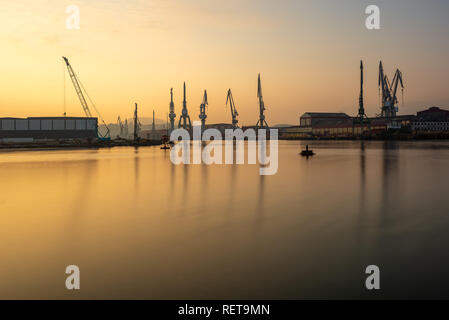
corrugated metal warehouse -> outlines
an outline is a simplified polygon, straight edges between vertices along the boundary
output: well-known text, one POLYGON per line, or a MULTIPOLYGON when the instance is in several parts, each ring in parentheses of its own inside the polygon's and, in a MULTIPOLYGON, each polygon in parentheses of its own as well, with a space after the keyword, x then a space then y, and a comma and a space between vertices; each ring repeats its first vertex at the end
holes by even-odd
POLYGON ((30 117, 28 118, 0 118, 0 143, 7 143, 34 142, 40 141, 69 140, 79 139, 88 140, 98 138, 98 118, 74 117, 30 117))

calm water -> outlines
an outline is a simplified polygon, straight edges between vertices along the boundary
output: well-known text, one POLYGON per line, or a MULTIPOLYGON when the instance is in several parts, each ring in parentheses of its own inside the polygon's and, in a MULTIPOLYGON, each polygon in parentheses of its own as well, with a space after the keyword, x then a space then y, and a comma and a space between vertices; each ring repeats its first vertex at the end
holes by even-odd
POLYGON ((0 152, 0 298, 133 298, 137 299, 256 298, 292 299, 299 298, 384 298, 449 297, 449 142, 323 142, 311 143, 318 156, 307 159, 298 156, 300 142, 279 142, 279 172, 273 176, 258 176, 258 165, 208 166, 204 165, 176 166, 171 164, 168 153, 156 147, 85 150, 0 152), (366 265, 377 264, 381 271, 381 291, 368 293, 364 286, 366 265), (65 290, 65 267, 72 263, 81 268, 81 290, 76 292, 65 290))

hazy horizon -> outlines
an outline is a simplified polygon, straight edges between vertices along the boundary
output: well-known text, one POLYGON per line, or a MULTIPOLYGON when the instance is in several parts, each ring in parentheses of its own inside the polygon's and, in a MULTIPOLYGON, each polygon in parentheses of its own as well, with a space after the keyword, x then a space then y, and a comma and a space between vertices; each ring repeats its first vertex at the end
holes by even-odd
MULTIPOLYGON (((445 41, 449 23, 447 17, 449 2, 441 0, 423 1, 362 1, 352 0, 343 2, 282 0, 278 1, 247 1, 163 0, 67 1, 41 0, 32 2, 19 0, 2 3, 0 37, 4 43, 0 52, 3 83, 0 99, 0 117, 57 116, 63 115, 63 55, 67 56, 107 123, 115 123, 118 115, 123 119, 132 117, 134 101, 139 103, 140 117, 151 117, 154 108, 158 119, 165 119, 170 99, 170 87, 174 88, 175 110, 178 119, 182 105, 182 84, 186 80, 188 109, 192 120, 197 120, 203 92, 207 88, 209 100, 208 123, 231 122, 229 109, 225 107, 227 89, 232 88, 241 125, 255 124, 258 116, 257 93, 257 73, 261 73, 267 120, 270 125, 282 123, 297 124, 300 114, 308 111, 343 112, 353 115, 357 113, 359 88, 359 60, 363 58, 365 67, 365 103, 368 116, 379 114, 377 80, 378 63, 381 59, 390 78, 397 67, 403 72, 405 84, 405 109, 399 95, 399 114, 409 114, 431 106, 449 107, 449 98, 446 88, 449 78, 449 43, 445 41), (365 7, 372 3, 381 8, 381 30, 375 31, 365 29, 365 7), (66 7, 72 4, 80 6, 81 30, 66 30, 66 7)), ((68 76, 65 75, 67 116, 82 116, 83 112, 68 76)))

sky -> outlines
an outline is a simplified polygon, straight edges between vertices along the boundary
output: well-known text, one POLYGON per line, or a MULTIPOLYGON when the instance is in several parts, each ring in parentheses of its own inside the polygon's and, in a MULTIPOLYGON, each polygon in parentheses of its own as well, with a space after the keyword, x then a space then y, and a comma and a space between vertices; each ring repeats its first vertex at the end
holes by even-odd
POLYGON ((386 1, 344 0, 229 0, 225 1, 207 0, 0 0, 0 71, 0 117, 60 116, 66 111, 68 116, 84 116, 83 111, 61 58, 66 55, 106 122, 115 122, 119 114, 122 119, 132 117, 134 102, 138 103, 141 117, 151 117, 154 108, 157 118, 165 120, 170 100, 170 87, 174 88, 175 112, 181 114, 183 81, 187 82, 187 104, 192 120, 197 120, 204 89, 208 91, 209 105, 207 122, 231 122, 230 110, 226 106, 226 92, 231 88, 242 125, 254 125, 258 118, 257 75, 260 71, 268 124, 298 124, 300 115, 305 112, 345 112, 353 116, 357 113, 359 90, 359 61, 363 58, 365 67, 365 108, 369 117, 379 113, 377 78, 379 60, 383 61, 385 70, 391 79, 396 68, 402 70, 405 84, 404 101, 399 103, 399 114, 410 114, 434 105, 449 109, 449 40, 449 0, 390 0, 386 1), (381 30, 368 30, 365 26, 365 8, 372 3, 380 7, 381 30), (76 5, 80 10, 80 30, 66 29, 66 7, 76 5))

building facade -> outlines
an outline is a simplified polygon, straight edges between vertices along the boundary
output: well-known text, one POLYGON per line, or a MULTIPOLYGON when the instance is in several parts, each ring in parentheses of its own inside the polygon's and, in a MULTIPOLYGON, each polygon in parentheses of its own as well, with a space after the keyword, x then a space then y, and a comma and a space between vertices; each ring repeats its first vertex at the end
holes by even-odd
POLYGON ((426 110, 418 112, 415 121, 412 122, 411 126, 413 131, 428 132, 449 132, 449 110, 445 110, 437 107, 432 107, 426 110))
POLYGON ((74 140, 92 140, 98 138, 98 118, 68 117, 31 117, 29 118, 0 118, 0 143, 27 143, 43 141, 74 140))

